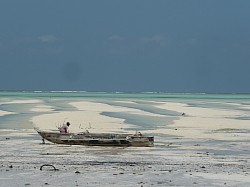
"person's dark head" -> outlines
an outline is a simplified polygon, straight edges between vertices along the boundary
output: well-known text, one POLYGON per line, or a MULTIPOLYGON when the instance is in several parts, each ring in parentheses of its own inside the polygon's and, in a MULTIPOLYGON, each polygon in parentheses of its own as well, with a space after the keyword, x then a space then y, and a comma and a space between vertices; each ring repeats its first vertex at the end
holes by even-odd
POLYGON ((67 122, 66 125, 69 126, 70 124, 71 123, 67 122))

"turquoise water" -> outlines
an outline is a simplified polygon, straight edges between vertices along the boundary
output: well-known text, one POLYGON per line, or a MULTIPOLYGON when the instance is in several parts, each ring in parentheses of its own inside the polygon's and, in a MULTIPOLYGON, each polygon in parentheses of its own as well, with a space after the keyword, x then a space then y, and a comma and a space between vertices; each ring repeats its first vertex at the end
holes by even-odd
POLYGON ((7 97, 28 98, 36 98, 45 97, 52 98, 50 97, 75 98, 110 98, 137 99, 192 99, 206 99, 212 99, 233 100, 250 100, 250 94, 217 94, 195 93, 142 93, 136 93, 108 92, 100 92, 68 91, 35 91, 31 92, 25 91, 18 91, 12 92, 4 91, 0 91, 0 97, 2 98, 7 97))
MULTIPOLYGON (((148 130, 156 128, 165 124, 170 124, 181 116, 182 113, 171 110, 158 108, 157 105, 165 101, 186 103, 190 106, 193 106, 203 108, 228 109, 250 111, 250 99, 250 94, 215 94, 193 93, 115 93, 93 92, 79 92, 67 91, 55 92, 57 91, 45 92, 40 91, 30 92, 18 91, 14 92, 0 91, 0 110, 15 113, 7 115, 0 116, 0 129, 9 128, 17 129, 22 128, 34 128, 30 121, 33 116, 64 111, 76 111, 77 109, 67 103, 74 101, 89 101, 107 104, 113 106, 124 107, 141 110, 153 114, 162 115, 160 116, 153 116, 134 114, 123 112, 119 112, 103 111, 101 114, 106 116, 124 119, 126 123, 138 126, 133 130, 148 130), (53 107, 53 111, 48 112, 38 111, 35 112, 31 109, 41 104, 53 107), (15 100, 37 100, 37 102, 31 103, 9 103, 15 100), (243 105, 246 107, 241 107, 243 105)), ((239 116, 237 120, 249 120, 250 116, 239 116)))

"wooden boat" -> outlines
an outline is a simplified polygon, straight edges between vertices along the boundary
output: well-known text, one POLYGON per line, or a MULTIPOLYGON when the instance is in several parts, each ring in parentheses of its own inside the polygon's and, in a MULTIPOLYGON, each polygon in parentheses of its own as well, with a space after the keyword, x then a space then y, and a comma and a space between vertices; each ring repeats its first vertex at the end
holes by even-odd
POLYGON ((44 139, 57 144, 77 145, 94 146, 122 146, 127 147, 125 146, 146 147, 150 147, 154 146, 154 137, 152 136, 145 136, 140 133, 132 134, 123 134, 101 133, 91 133, 87 132, 75 133, 63 133, 48 131, 43 131, 36 129, 35 129, 38 133, 43 139, 44 143, 44 139))

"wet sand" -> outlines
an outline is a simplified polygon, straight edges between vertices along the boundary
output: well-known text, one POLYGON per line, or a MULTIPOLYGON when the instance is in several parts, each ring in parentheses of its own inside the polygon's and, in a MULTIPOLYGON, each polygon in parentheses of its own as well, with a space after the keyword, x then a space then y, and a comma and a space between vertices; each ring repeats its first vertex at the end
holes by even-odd
MULTIPOLYGON (((248 120, 238 120, 234 117, 247 115, 247 112, 228 109, 221 109, 205 108, 189 106, 184 103, 164 102, 157 103, 156 107, 179 112, 185 112, 185 114, 166 126, 159 126, 151 130, 141 132, 155 135, 155 146, 147 148, 130 147, 126 148, 112 147, 93 147, 58 145, 47 142, 43 144, 37 133, 32 129, 0 129, 0 151, 0 186, 250 186, 249 176, 250 168, 250 142, 249 132, 250 126, 248 120), (45 166, 40 170, 44 164, 52 165, 58 170, 54 171, 53 166, 45 166)), ((42 111, 43 114, 36 115, 30 120, 38 127, 42 129, 54 129, 61 119, 69 120, 72 124, 71 131, 87 130, 98 131, 126 132, 132 129, 134 124, 125 124, 123 119, 100 115, 103 111, 128 112, 155 116, 144 111, 132 108, 112 106, 101 103, 95 103, 88 101, 82 102, 71 102, 70 104, 75 107, 76 111, 68 111, 54 112, 53 108, 40 103, 31 110, 35 111, 42 111)))

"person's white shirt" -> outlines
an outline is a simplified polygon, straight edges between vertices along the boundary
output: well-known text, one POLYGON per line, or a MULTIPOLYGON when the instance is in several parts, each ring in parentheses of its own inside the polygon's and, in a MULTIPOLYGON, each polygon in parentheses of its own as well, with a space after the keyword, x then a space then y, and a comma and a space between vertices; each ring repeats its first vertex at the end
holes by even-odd
POLYGON ((70 123, 68 122, 65 124, 64 124, 60 127, 59 128, 60 133, 68 133, 69 131, 68 130, 70 123))

